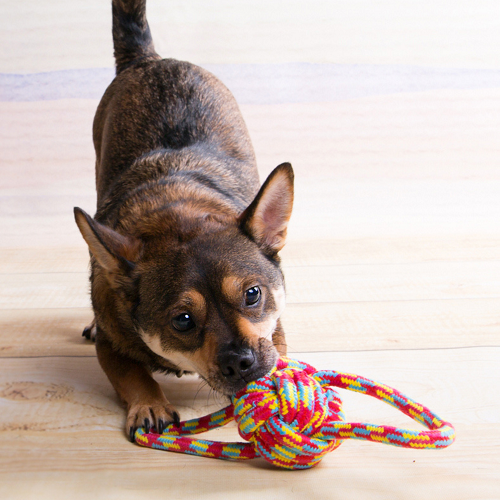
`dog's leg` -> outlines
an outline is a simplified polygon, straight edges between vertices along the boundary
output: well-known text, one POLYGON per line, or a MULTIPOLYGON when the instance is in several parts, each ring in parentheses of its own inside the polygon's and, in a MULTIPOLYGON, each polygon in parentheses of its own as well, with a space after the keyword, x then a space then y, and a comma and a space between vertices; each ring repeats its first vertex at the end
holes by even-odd
POLYGON ((84 328, 82 335, 84 337, 88 340, 91 340, 95 342, 96 338, 97 329, 96 326, 95 317, 90 324, 84 328))
POLYGON ((144 427, 145 431, 149 432, 150 428, 154 426, 158 433, 162 433, 167 424, 173 422, 180 423, 180 418, 174 406, 169 403, 159 385, 152 377, 150 372, 141 364, 125 356, 113 349, 112 345, 98 334, 97 336, 96 349, 99 362, 119 396, 127 404, 127 412, 126 429, 131 441, 134 441, 135 430, 139 427, 144 427))

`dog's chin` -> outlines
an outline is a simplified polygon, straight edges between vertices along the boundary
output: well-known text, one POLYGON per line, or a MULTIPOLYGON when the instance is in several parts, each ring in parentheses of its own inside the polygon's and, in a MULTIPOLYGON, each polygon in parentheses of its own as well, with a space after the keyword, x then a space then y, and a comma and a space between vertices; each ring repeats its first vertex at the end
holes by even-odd
POLYGON ((253 380, 248 381, 241 379, 235 382, 229 383, 219 380, 209 380, 205 379, 213 390, 226 397, 230 398, 243 389, 244 389, 247 384, 253 380))
POLYGON ((237 381, 229 384, 228 383, 220 384, 220 389, 217 391, 226 396, 231 397, 243 389, 249 382, 253 380, 247 380, 241 379, 237 381))

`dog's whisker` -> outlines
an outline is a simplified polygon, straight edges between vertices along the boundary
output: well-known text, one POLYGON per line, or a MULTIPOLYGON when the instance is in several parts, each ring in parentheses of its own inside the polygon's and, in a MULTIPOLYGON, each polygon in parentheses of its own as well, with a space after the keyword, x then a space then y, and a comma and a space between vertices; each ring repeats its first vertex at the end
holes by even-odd
POLYGON ((211 387, 207 396, 206 406, 208 407, 209 405, 209 401, 211 393, 212 395, 213 390, 211 387))
POLYGON ((201 390, 205 388, 208 384, 203 378, 200 382, 199 386, 193 399, 193 402, 192 404, 194 407, 196 399, 201 390))

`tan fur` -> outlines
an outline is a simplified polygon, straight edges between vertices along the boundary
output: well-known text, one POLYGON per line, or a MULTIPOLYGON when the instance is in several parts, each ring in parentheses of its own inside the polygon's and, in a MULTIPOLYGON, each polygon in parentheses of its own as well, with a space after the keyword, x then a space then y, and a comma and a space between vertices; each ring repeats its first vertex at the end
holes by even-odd
POLYGON ((255 323, 244 317, 243 316, 238 319, 239 330, 248 340, 249 344, 253 345, 257 342, 259 338, 270 338, 272 334, 275 330, 277 325, 277 322, 283 311, 285 303, 285 298, 284 289, 281 288, 271 292, 275 300, 276 308, 273 314, 269 316, 266 320, 255 323))
POLYGON ((228 276, 223 278, 221 286, 222 291, 227 300, 233 301, 235 297, 240 296, 243 289, 243 284, 241 279, 235 276, 228 276))

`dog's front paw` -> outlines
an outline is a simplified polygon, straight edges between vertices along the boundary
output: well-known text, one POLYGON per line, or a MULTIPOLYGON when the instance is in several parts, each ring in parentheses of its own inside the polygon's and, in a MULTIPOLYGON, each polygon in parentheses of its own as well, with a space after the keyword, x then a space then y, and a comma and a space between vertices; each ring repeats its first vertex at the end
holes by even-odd
POLYGON ((159 401, 151 403, 138 403, 130 405, 128 409, 128 414, 126 424, 126 430, 132 442, 135 442, 135 432, 138 427, 143 427, 147 434, 153 427, 160 435, 168 425, 173 422, 177 425, 180 423, 180 417, 174 406, 165 399, 164 401, 159 401))

